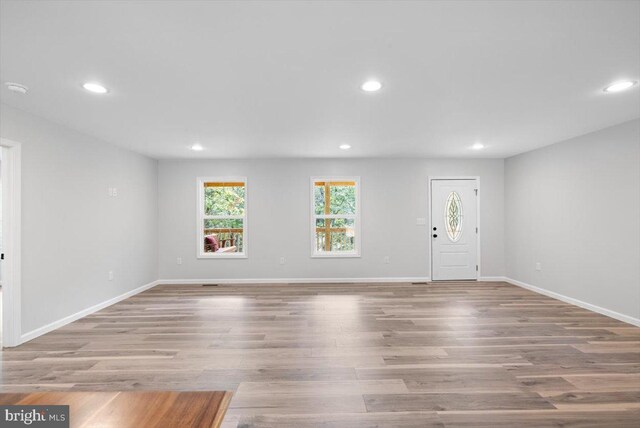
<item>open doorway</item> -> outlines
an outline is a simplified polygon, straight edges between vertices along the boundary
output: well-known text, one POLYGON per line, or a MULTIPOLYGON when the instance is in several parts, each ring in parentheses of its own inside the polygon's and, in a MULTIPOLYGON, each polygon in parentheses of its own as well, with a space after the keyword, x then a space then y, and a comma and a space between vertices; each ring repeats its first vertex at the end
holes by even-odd
POLYGON ((1 255, 0 260, 0 339, 2 347, 18 346, 21 342, 20 307, 20 270, 21 193, 21 144, 10 140, 0 139, 0 251, 1 255))

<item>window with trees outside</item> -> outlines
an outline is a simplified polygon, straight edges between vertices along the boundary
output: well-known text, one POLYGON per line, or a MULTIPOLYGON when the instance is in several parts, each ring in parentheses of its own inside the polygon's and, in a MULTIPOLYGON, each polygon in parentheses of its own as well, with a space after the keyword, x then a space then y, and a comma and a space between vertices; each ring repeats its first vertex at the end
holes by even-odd
POLYGON ((360 214, 359 177, 335 177, 333 178, 311 178, 312 212, 312 223, 311 227, 312 235, 312 257, 360 257, 360 214))
POLYGON ((246 178, 198 178, 199 205, 198 216, 198 257, 204 258, 247 257, 247 207, 246 178))

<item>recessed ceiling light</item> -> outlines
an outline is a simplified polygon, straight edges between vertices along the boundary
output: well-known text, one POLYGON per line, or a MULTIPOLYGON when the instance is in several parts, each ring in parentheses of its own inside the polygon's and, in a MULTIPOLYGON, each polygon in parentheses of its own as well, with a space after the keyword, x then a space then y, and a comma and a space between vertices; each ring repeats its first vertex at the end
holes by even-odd
POLYGON ((364 82, 361 86, 362 91, 370 92, 374 92, 380 90, 382 86, 381 82, 374 80, 364 82))
POLYGON ((484 148, 484 145, 481 143, 475 143, 471 148, 475 150, 479 150, 484 148))
POLYGON ((352 147, 348 144, 343 144, 338 147, 343 150, 347 150, 351 148, 352 147))
POLYGON ((25 86, 21 84, 12 82, 6 82, 5 85, 6 86, 8 90, 22 94, 26 94, 28 91, 28 87, 25 86))
POLYGON ((83 84, 83 88, 91 92, 100 94, 104 94, 108 92, 107 88, 98 83, 92 82, 88 82, 83 84))
POLYGON ((200 151, 204 150, 203 146, 201 144, 197 143, 191 146, 191 150, 196 151, 200 151))
POLYGON ((608 86, 604 89, 604 92, 611 93, 613 93, 623 91, 632 87, 636 85, 638 81, 620 81, 612 84, 608 86))

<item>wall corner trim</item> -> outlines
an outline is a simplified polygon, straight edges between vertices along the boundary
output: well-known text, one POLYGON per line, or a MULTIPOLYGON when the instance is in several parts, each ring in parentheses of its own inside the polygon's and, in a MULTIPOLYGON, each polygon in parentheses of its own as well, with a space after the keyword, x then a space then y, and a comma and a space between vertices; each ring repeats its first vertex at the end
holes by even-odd
POLYGON ((524 282, 507 277, 504 280, 509 283, 552 298, 580 307, 618 320, 632 325, 640 327, 640 319, 629 316, 604 308, 576 299, 538 287, 532 285, 524 282))
POLYGON ((40 336, 64 326, 70 323, 107 307, 147 290, 159 284, 159 281, 154 281, 137 288, 75 313, 68 316, 35 329, 21 335, 19 345, 34 339, 40 336))

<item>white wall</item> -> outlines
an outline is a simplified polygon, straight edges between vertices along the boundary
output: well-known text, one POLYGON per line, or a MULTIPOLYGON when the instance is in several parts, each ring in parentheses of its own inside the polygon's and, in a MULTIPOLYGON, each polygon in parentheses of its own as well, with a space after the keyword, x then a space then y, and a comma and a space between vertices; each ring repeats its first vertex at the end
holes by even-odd
POLYGON ((505 164, 506 250, 507 277, 634 318, 640 318, 640 120, 635 120, 507 159, 505 164), (535 262, 542 263, 542 271, 535 271, 535 262))
POLYGON ((427 181, 429 176, 480 176, 482 277, 507 277, 631 317, 640 318, 640 119, 504 160, 345 159, 235 160, 213 161, 173 160, 154 161, 1 104, 0 115, 0 136, 23 143, 22 186, 22 280, 22 332, 26 333, 154 281, 178 279, 422 278, 429 277, 429 229, 415 224, 418 217, 427 218, 427 181), (249 259, 196 259, 196 176, 237 175, 249 177, 249 259), (309 204, 309 176, 356 175, 362 179, 362 258, 352 259, 310 259, 309 204), (109 187, 117 187, 119 196, 111 199, 106 192, 109 187), (109 269, 116 273, 113 282, 106 279, 109 269), (542 263, 542 271, 535 271, 535 262, 542 263), (285 265, 278 264, 279 257, 286 257, 285 265), (176 257, 182 257, 183 265, 177 265, 176 257), (382 262, 387 254, 392 263, 382 262))
POLYGON ((23 334, 125 293, 157 279, 157 161, 135 154, 2 104, 0 110, 0 136, 22 143, 22 330, 23 334), (108 187, 117 187, 119 196, 114 198, 108 196, 108 187), (114 280, 109 282, 107 273, 114 270, 114 280))
MULTIPOLYGON (((0 251, 1 253, 3 248, 2 227, 2 182, 0 177, 0 251)), ((2 150, 0 147, 0 176, 1 178, 2 164, 2 150)), ((0 287, 2 283, 2 271, 1 267, 2 265, 0 262, 0 287)), ((2 308, 0 306, 0 312, 2 308)))
POLYGON ((504 160, 391 160, 375 159, 341 160, 334 159, 314 160, 291 159, 287 160, 242 160, 228 161, 161 160, 159 164, 159 228, 160 244, 159 255, 160 279, 263 279, 286 278, 424 278, 430 276, 428 226, 416 226, 416 217, 427 218, 427 176, 481 176, 482 276, 503 276, 505 272, 503 240, 503 166, 504 160), (248 176, 249 212, 248 259, 196 259, 196 177, 217 176, 248 176), (310 258, 309 176, 328 176, 332 175, 353 175, 361 177, 362 226, 362 258, 324 259, 310 258), (384 255, 390 255, 390 264, 383 264, 384 255), (279 265, 279 257, 286 257, 285 265, 279 265), (177 256, 183 259, 183 265, 176 265, 177 256))

